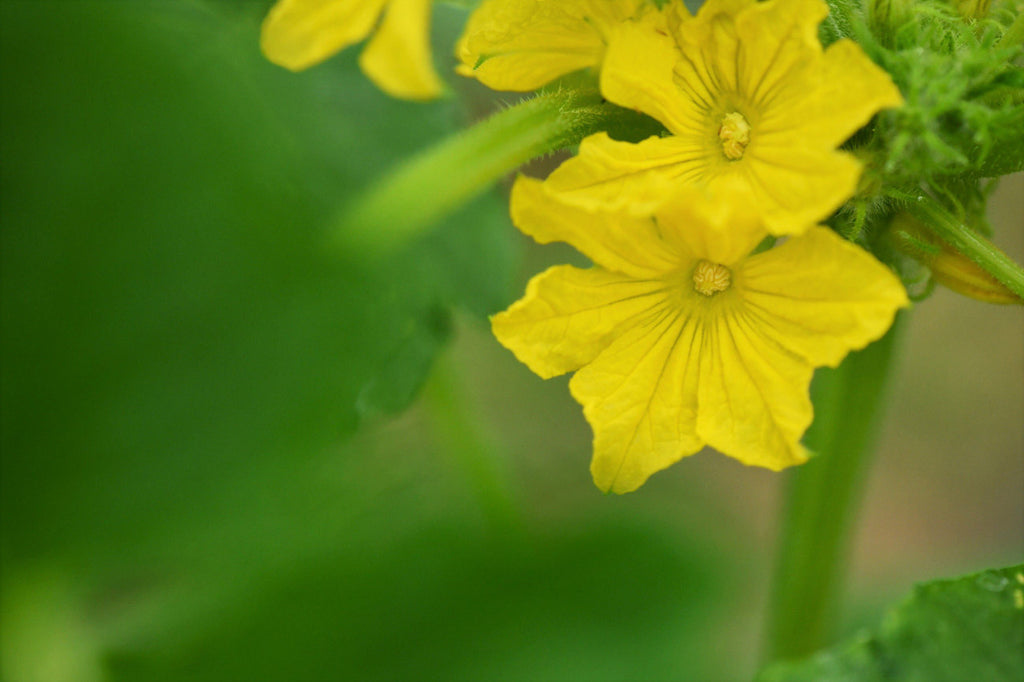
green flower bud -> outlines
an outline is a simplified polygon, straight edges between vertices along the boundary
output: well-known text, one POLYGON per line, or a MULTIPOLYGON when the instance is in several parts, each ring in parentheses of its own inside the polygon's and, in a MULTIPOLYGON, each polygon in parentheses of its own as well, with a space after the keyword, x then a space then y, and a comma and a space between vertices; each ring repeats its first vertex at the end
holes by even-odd
POLYGON ((978 265, 931 234, 913 217, 906 213, 901 213, 894 218, 890 226, 892 242, 896 249, 920 262, 930 269, 934 281, 960 294, 983 302, 1001 304, 1024 304, 1022 299, 978 265))

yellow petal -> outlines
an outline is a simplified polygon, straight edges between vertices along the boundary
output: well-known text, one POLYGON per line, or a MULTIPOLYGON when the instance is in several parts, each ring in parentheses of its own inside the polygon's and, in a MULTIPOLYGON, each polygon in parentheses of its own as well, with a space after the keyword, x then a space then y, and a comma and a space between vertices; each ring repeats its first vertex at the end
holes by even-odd
POLYGON ((890 326, 898 309, 910 305, 905 290, 897 277, 870 254, 823 227, 814 227, 803 236, 791 238, 784 244, 752 257, 742 264, 734 279, 751 318, 773 342, 799 355, 815 366, 837 366, 849 351, 856 350, 881 337, 890 326))
POLYGON ((345 47, 363 39, 369 34, 387 0, 279 0, 272 8, 263 22, 261 37, 261 49, 271 62, 295 71, 301 70, 323 61, 345 47))
POLYGON ((546 180, 545 187, 563 201, 594 211, 627 211, 637 215, 648 215, 669 197, 681 182, 700 180, 707 163, 707 153, 705 148, 689 139, 677 136, 661 138, 653 137, 636 144, 612 140, 606 133, 599 133, 582 140, 578 155, 564 162, 546 180))
POLYGON ((570 382, 570 389, 575 399, 583 405, 584 413, 594 432, 594 452, 591 469, 595 483, 601 490, 622 493, 637 489, 654 473, 699 450, 704 445, 695 433, 696 403, 699 359, 696 322, 672 307, 665 306, 632 325, 591 363, 576 373, 570 382))
POLYGON ((869 121, 874 114, 883 109, 901 106, 903 102, 902 96, 887 73, 870 60, 859 45, 846 38, 833 44, 825 51, 819 85, 812 89, 813 95, 804 113, 799 113, 800 134, 810 144, 832 147, 838 146, 869 121))
POLYGON ((752 141, 744 158, 734 165, 747 181, 770 232, 777 235, 799 234, 812 225, 825 219, 855 192, 862 169, 861 163, 849 153, 803 145, 791 136, 763 136, 757 144, 752 141))
POLYGON ((535 277, 529 282, 525 296, 505 311, 490 318, 493 332, 498 340, 532 370, 545 379, 575 370, 594 359, 615 337, 624 326, 628 326, 638 317, 646 314, 663 299, 664 284, 658 281, 638 280, 598 268, 584 270, 569 266, 556 266, 535 277))
POLYGON ((485 0, 471 15, 464 34, 457 44, 456 54, 461 63, 456 69, 460 74, 475 77, 490 88, 498 90, 525 91, 533 90, 560 76, 600 63, 605 49, 606 31, 612 26, 639 12, 647 0, 485 0))
POLYGON ((700 5, 697 16, 702 21, 687 27, 687 30, 703 30, 704 34, 697 34, 703 38, 709 35, 711 22, 717 19, 717 15, 735 16, 744 10, 757 4, 759 0, 708 0, 700 5))
POLYGON ((818 37, 818 24, 829 14, 828 5, 822 0, 771 0, 750 5, 735 17, 735 30, 739 51, 731 60, 738 78, 737 88, 755 108, 779 107, 792 96, 806 94, 806 81, 808 74, 816 72, 820 67, 822 49, 818 37))
POLYGON ((678 245, 676 250, 693 260, 706 260, 731 267, 745 258, 768 234, 760 214, 753 204, 750 192, 740 181, 724 180, 713 190, 707 187, 681 187, 656 212, 657 222, 666 240, 678 245))
POLYGON ((713 448, 746 464, 777 470, 805 461, 808 455, 799 441, 812 420, 813 414, 808 388, 814 370, 803 359, 783 349, 763 335, 763 324, 745 318, 741 309, 710 316, 700 345, 701 369, 698 403, 697 433, 713 448))
POLYGON ((430 20, 431 0, 390 0, 383 20, 375 35, 360 56, 359 63, 365 74, 383 91, 395 97, 414 100, 425 100, 438 97, 444 88, 434 69, 430 49, 430 20))
POLYGON ((693 17, 686 6, 683 2, 668 2, 662 9, 661 13, 664 18, 666 27, 671 35, 677 34, 680 26, 684 21, 687 21, 693 17))
POLYGON ((933 279, 940 284, 962 295, 987 303, 1024 305, 1024 299, 967 257, 943 244, 943 250, 924 261, 931 271, 933 279))
POLYGON ((675 35, 676 41, 684 57, 676 66, 676 76, 679 82, 704 109, 714 108, 717 97, 724 93, 733 93, 737 92, 736 77, 740 69, 736 62, 742 46, 737 44, 733 15, 752 4, 747 0, 737 2, 708 2, 703 5, 694 21, 681 23, 675 35))
POLYGON ((672 68, 680 58, 675 43, 658 23, 647 21, 622 23, 612 35, 601 73, 601 92, 606 99, 622 106, 643 112, 657 119, 670 130, 677 134, 689 130, 702 133, 705 127, 701 103, 677 86, 672 68))
POLYGON ((540 243, 563 241, 570 244, 597 264, 607 269, 641 278, 657 277, 678 265, 679 256, 662 238, 652 219, 602 212, 590 212, 561 202, 545 190, 543 182, 520 175, 513 186, 510 202, 513 224, 540 243))

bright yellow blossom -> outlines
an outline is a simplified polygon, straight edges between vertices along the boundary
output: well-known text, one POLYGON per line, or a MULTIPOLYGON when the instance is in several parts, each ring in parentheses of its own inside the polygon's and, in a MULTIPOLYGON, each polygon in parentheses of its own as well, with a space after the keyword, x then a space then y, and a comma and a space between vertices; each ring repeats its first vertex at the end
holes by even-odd
POLYGON ((442 84, 432 65, 429 34, 431 0, 278 0, 267 15, 262 27, 261 48, 270 61, 295 71, 304 69, 319 63, 346 47, 364 39, 376 30, 373 37, 360 56, 359 63, 364 73, 381 89, 392 96, 422 101, 441 95, 442 84))
MULTIPOLYGON (((471 16, 455 51, 461 63, 455 70, 462 75, 474 77, 494 90, 525 91, 533 90, 563 75, 600 64, 612 31, 630 19, 640 18, 659 26, 660 16, 651 0, 485 0, 471 16)), ((674 11, 686 11, 680 2, 674 11)))
POLYGON ((601 133, 583 140, 578 157, 565 162, 547 181, 549 190, 582 207, 607 210, 629 209, 641 214, 649 212, 678 184, 693 183, 714 186, 726 179, 738 179, 749 188, 770 232, 781 235, 824 218, 855 192, 862 166, 852 155, 835 149, 883 108, 900 105, 902 97, 887 74, 871 62, 856 43, 842 39, 823 51, 817 36, 817 25, 829 12, 823 0, 708 0, 694 18, 669 25, 669 36, 639 22, 626 23, 609 46, 601 72, 601 91, 609 101, 645 112, 663 123, 671 134, 632 144, 616 141, 601 133))
POLYGON ((708 445, 745 463, 776 470, 805 461, 807 455, 799 440, 813 418, 808 388, 815 366, 836 366, 848 352, 882 336, 908 299, 898 279, 869 254, 824 227, 814 226, 770 249, 750 255, 769 232, 739 186, 729 191, 734 201, 710 201, 702 191, 686 187, 651 218, 586 211, 557 201, 538 181, 520 177, 512 192, 512 216, 518 227, 541 243, 565 240, 596 263, 590 270, 558 265, 533 278, 523 299, 491 319, 496 338, 542 378, 576 371, 568 386, 594 430, 593 478, 599 489, 621 493, 637 489, 652 474, 708 445))

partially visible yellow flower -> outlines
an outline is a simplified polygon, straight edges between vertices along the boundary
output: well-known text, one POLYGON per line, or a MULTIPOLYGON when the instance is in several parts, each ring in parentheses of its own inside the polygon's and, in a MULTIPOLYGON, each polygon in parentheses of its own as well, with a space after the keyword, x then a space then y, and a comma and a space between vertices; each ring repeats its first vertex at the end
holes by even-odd
MULTIPOLYGON (((525 91, 533 90, 563 75, 600 64, 612 32, 628 19, 645 18, 655 23, 661 20, 655 5, 648 0, 485 0, 471 15, 455 52, 461 63, 455 68, 458 73, 475 78, 494 90, 525 91)), ((680 2, 674 11, 686 11, 680 2)))
POLYGON ((262 50, 270 61, 294 71, 302 70, 319 63, 346 47, 364 39, 377 27, 373 37, 360 56, 359 63, 364 73, 382 90, 395 97, 424 101, 439 96, 443 90, 441 81, 433 68, 429 35, 431 0, 278 0, 264 20, 261 39, 262 50))
POLYGON ((901 104, 901 95, 886 73, 871 62, 856 43, 842 39, 823 51, 817 36, 817 25, 829 12, 823 0, 708 0, 694 18, 672 25, 669 37, 638 22, 625 25, 607 51, 601 73, 601 91, 609 101, 645 112, 662 122, 672 135, 631 144, 615 141, 602 133, 583 140, 579 154, 552 173, 547 187, 580 207, 607 210, 630 209, 641 214, 651 211, 674 186, 690 182, 714 187, 725 179, 740 180, 752 193, 770 231, 781 235, 824 218, 855 192, 862 164, 837 148, 879 110, 901 104))
POLYGON ((815 366, 836 366, 848 352, 881 337, 908 299, 897 277, 869 254, 824 227, 812 227, 772 249, 749 255, 769 232, 739 188, 730 191, 736 202, 711 201, 697 189, 686 188, 651 218, 587 212, 555 200, 538 181, 519 177, 512 194, 512 216, 518 227, 541 243, 565 240, 596 263, 590 270, 558 265, 532 279, 524 298, 491 319, 496 338, 542 378, 576 371, 568 386, 594 430, 593 478, 600 489, 620 493, 635 490, 652 474, 708 445, 745 463, 777 470, 803 462, 808 456, 799 441, 813 418, 808 388, 815 366))

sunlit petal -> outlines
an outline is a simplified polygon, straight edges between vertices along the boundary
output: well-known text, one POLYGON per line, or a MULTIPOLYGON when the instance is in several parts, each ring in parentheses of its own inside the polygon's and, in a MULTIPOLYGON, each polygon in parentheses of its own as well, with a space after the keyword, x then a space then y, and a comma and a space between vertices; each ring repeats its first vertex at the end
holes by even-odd
POLYGON ((888 74, 877 67, 864 53, 860 46, 849 40, 841 40, 831 45, 825 52, 821 77, 805 115, 800 115, 803 121, 802 134, 824 145, 835 146, 843 143, 857 130, 866 124, 878 110, 901 106, 903 98, 888 74))
POLYGON ((407 99, 422 100, 435 98, 441 94, 443 86, 433 67, 430 46, 430 20, 431 0, 390 0, 381 24, 374 36, 361 54, 359 62, 362 69, 373 82, 385 92, 393 96, 407 99))
POLYGON ((759 323, 763 335, 797 353, 814 365, 836 366, 849 351, 859 349, 882 336, 892 323, 896 310, 909 304, 905 290, 897 277, 871 255, 823 227, 814 227, 801 237, 791 238, 785 244, 747 259, 737 274, 737 282, 753 320, 759 323))
POLYGON ((751 196, 745 185, 735 180, 723 180, 716 188, 702 187, 683 187, 656 211, 657 222, 665 239, 677 245, 677 250, 693 260, 702 259, 730 266, 743 260, 767 235, 762 216, 754 208, 751 196))
POLYGON ((611 270, 641 278, 656 277, 675 266, 680 259, 669 243, 662 240, 655 223, 651 219, 604 212, 592 212, 565 204, 546 191, 541 181, 521 176, 514 183, 510 199, 512 220, 519 229, 541 243, 564 242, 571 244, 595 263, 611 270))
POLYGON ((801 358, 762 335, 760 326, 736 310, 708 319, 701 345, 701 379, 699 387, 697 433, 712 447, 747 464, 778 470, 806 461, 806 451, 798 442, 812 420, 813 412, 808 390, 814 368, 801 358))
POLYGON ((590 210, 627 211, 640 215, 648 215, 671 195, 681 182, 699 177, 704 167, 706 151, 699 143, 684 137, 652 137, 637 144, 632 144, 613 140, 604 132, 583 139, 577 156, 566 161, 549 176, 545 184, 546 188, 562 200, 590 210))
POLYGON ((661 303, 664 296, 664 283, 656 280, 638 280, 599 268, 585 270, 569 266, 556 266, 533 278, 528 284, 525 296, 507 310, 492 317, 492 329, 497 339, 538 375, 547 378, 575 370, 594 359, 617 335, 620 331, 661 303))
MULTIPOLYGON (((736 168, 740 177, 745 178, 764 217, 765 224, 772 233, 777 235, 798 234, 812 225, 825 219, 855 192, 862 169, 861 163, 849 153, 801 144, 790 136, 764 137, 756 144, 751 142, 746 158, 736 168)), ((710 183, 713 187, 718 178, 714 178, 710 183)))
POLYGON ((473 13, 455 50, 460 62, 456 72, 476 79, 496 90, 526 91, 533 90, 563 75, 600 64, 608 41, 607 32, 610 28, 641 12, 647 0, 485 0, 473 13))
POLYGON ((387 0, 279 0, 270 11, 263 22, 261 38, 261 47, 268 60, 292 70, 301 70, 323 61, 345 47, 362 40, 369 34, 377 20, 387 0))
POLYGON ((682 311, 663 307, 627 329, 595 360, 576 373, 570 383, 571 394, 583 405, 584 413, 594 432, 594 453, 591 470, 595 483, 601 490, 622 493, 637 489, 654 473, 699 450, 703 445, 695 430, 696 400, 700 353, 697 324, 682 311))
POLYGON ((785 111, 788 104, 812 94, 820 69, 822 49, 818 37, 818 24, 828 15, 829 9, 824 0, 776 0, 772 2, 754 3, 735 17, 735 29, 737 40, 737 54, 731 59, 739 79, 738 88, 751 103, 763 112, 773 108, 785 111))
POLYGON ((670 130, 678 134, 688 130, 702 132, 703 119, 700 101, 688 96, 676 84, 673 67, 680 57, 675 43, 663 28, 652 22, 629 22, 621 25, 613 34, 601 73, 601 91, 605 98, 622 106, 643 112, 657 119, 670 130))

